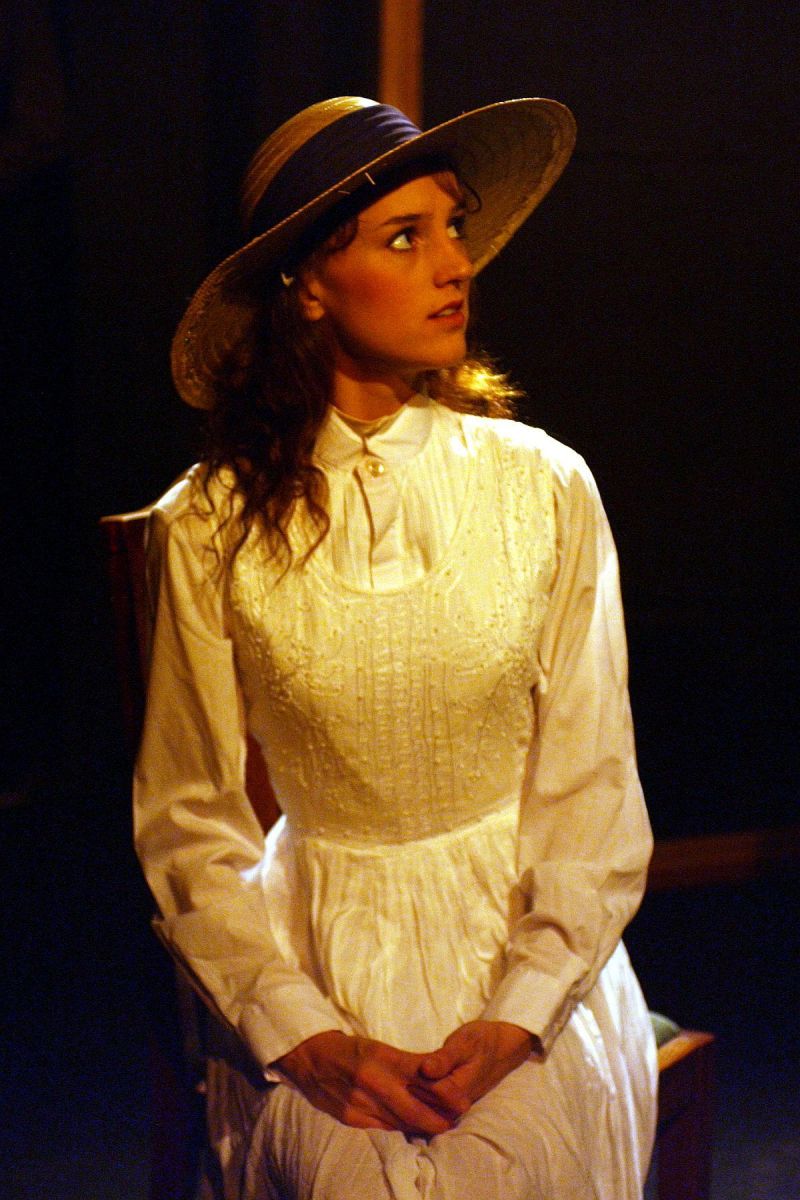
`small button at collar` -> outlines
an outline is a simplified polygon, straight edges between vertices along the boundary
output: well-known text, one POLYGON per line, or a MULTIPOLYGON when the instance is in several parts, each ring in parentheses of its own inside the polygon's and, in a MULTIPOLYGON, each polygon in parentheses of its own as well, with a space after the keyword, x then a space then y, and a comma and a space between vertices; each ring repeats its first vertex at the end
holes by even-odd
POLYGON ((363 469, 371 476, 375 478, 382 476, 386 471, 386 464, 378 458, 369 457, 364 460, 363 465, 363 469))

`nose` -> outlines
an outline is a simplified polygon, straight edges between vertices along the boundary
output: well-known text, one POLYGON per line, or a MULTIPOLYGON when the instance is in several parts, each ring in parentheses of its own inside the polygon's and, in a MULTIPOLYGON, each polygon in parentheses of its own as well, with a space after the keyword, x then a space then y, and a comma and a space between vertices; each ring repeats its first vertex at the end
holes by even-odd
POLYGON ((445 235, 441 242, 434 273, 434 281, 437 287, 443 287, 453 283, 462 284, 470 279, 474 273, 474 268, 466 248, 466 243, 462 240, 445 235))

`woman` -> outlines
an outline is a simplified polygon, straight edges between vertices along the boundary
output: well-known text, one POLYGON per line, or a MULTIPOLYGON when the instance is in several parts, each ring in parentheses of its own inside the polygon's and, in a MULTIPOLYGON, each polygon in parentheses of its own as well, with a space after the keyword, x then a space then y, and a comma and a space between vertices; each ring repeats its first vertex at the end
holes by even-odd
POLYGON ((345 1198, 639 1198, 654 1125, 655 1056, 647 1013, 619 936, 641 898, 651 841, 635 767, 615 551, 596 490, 582 459, 543 434, 508 420, 510 389, 489 365, 466 354, 471 280, 534 208, 564 168, 575 137, 571 115, 554 101, 524 100, 489 106, 423 134, 394 108, 342 97, 305 110, 270 137, 251 163, 243 192, 253 240, 214 271, 193 299, 174 340, 173 375, 184 400, 209 410, 209 454, 155 508, 149 547, 155 614, 148 710, 136 779, 136 845, 161 912, 163 937, 258 1066, 256 1087, 223 1063, 212 1071, 211 1122, 227 1195, 345 1198), (259 740, 284 816, 265 841, 242 788, 245 733, 259 740))

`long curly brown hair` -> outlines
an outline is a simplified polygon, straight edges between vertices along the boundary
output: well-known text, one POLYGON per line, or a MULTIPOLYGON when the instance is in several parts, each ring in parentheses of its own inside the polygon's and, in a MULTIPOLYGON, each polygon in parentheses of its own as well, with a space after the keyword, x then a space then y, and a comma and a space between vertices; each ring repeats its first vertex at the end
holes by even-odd
MULTIPOLYGON (((277 270, 250 282, 245 300, 254 315, 239 343, 231 348, 217 375, 214 405, 207 414, 205 447, 201 459, 206 464, 205 489, 210 501, 209 481, 222 472, 233 475, 239 533, 231 550, 234 558, 254 527, 263 535, 271 553, 288 567, 293 559, 287 529, 298 504, 304 504, 315 534, 304 558, 313 553, 329 529, 326 476, 313 460, 314 444, 330 403, 333 373, 332 351, 324 322, 307 320, 302 310, 298 284, 304 270, 349 244, 357 232, 358 212, 351 203, 348 211, 334 213, 318 228, 313 242, 306 240, 287 265, 295 279, 289 285, 277 270)), ((512 416, 518 391, 485 354, 471 352, 464 361, 450 368, 422 372, 417 383, 433 399, 457 411, 492 417, 512 416)), ((232 508, 219 522, 225 526, 232 517, 232 508)), ((455 187, 452 173, 448 170, 446 186, 455 187)), ((398 185, 393 179, 384 190, 398 185)), ((465 198, 460 184, 457 196, 465 198)))

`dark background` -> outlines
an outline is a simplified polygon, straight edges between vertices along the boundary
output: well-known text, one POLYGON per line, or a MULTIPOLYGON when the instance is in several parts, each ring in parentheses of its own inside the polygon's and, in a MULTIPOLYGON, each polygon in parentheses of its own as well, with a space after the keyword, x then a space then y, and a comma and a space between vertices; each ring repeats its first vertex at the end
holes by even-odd
MULTIPOLYGON (((794 373, 798 121, 794 5, 750 3, 606 5, 525 3, 502 9, 464 3, 429 4, 426 24, 425 121, 429 124, 496 98, 543 93, 568 102, 579 119, 578 149, 564 178, 507 252, 481 277, 482 338, 530 395, 522 415, 584 452, 598 478, 619 544, 632 653, 632 685, 642 770, 657 833, 668 835, 777 824, 794 818, 797 774, 796 669, 798 409, 794 373)), ((117 735, 97 517, 150 501, 194 458, 197 426, 172 392, 167 365, 170 336, 188 296, 210 266, 237 243, 236 188, 256 142, 299 107, 330 94, 376 92, 377 20, 372 3, 63 3, 46 6, 52 50, 19 55, 38 4, 19 5, 6 46, 5 137, 20 129, 14 106, 23 71, 34 73, 36 96, 52 95, 53 160, 29 161, 3 181, 3 341, 11 359, 4 386, 3 544, 12 664, 4 680, 10 707, 2 745, 3 788, 18 789, 53 775, 85 787, 94 771, 103 775, 117 735)))
MULTIPOLYGON (((592 5, 540 2, 502 6, 430 1, 426 18, 425 125, 493 100, 537 93, 569 103, 580 125, 577 153, 555 191, 480 282, 481 338, 529 394, 522 415, 583 452, 598 478, 619 545, 631 649, 631 683, 643 781, 659 837, 785 825, 797 820, 798 403, 795 379, 798 137, 796 5, 757 0, 592 5)), ((34 1127, 45 1091, 54 1145, 73 1136, 60 1097, 124 1088, 144 1068, 129 1046, 143 1036, 137 1004, 154 969, 147 925, 149 905, 129 848, 128 764, 119 725, 99 516, 153 500, 195 456, 197 421, 173 393, 167 367, 170 338, 192 289, 237 240, 236 192, 240 175, 256 143, 297 109, 331 94, 376 94, 377 18, 374 3, 212 0, 0 0, 0 338, 2 465, 0 470, 3 644, 1 769, 4 932, 14 1046, 4 1077, 16 1093, 18 1122, 34 1127), (113 1045, 126 1048, 114 1084, 103 1071, 113 1045)), ((762 914, 775 934, 796 912, 761 893, 740 896, 741 911, 701 896, 708 917, 701 957, 718 950, 714 922, 728 907, 727 943, 751 931, 745 960, 755 990, 762 914)), ((714 1022, 716 973, 682 1002, 649 937, 663 916, 657 902, 640 935, 657 997, 682 1019, 714 1022)), ((694 900, 668 914, 685 934, 695 927, 694 900)))

